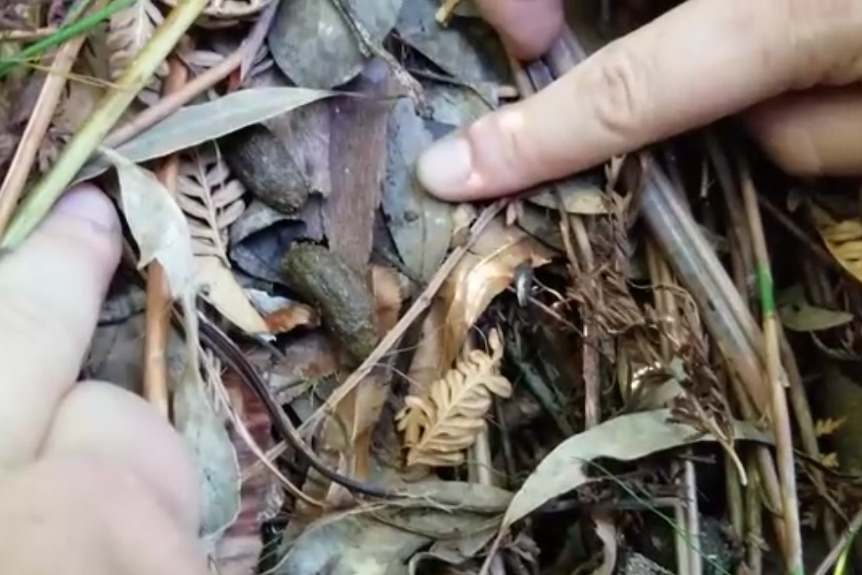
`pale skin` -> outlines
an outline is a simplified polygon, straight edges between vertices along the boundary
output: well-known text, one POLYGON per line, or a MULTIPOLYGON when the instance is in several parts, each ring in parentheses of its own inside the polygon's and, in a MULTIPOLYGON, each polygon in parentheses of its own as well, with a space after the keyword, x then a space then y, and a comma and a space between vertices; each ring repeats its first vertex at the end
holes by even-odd
MULTIPOLYGON (((76 381, 107 286, 120 258, 120 228, 112 206, 98 190, 87 185, 72 189, 24 246, 0 259, 0 455, 0 543, 4 572, 52 575, 59 569, 68 575, 207 574, 205 557, 197 542, 198 517, 195 475, 188 452, 168 423, 138 397, 105 383, 76 381)), ((419 161, 418 176, 430 192, 449 201, 493 198, 596 165, 609 158, 731 114, 741 114, 756 137, 780 167, 795 174, 859 174, 862 168, 862 91, 856 83, 862 75, 862 0, 693 0, 604 49, 538 95, 489 115, 429 150, 419 161)), ((479 0, 480 7, 514 53, 528 59, 544 51, 562 26, 562 0, 479 0)))

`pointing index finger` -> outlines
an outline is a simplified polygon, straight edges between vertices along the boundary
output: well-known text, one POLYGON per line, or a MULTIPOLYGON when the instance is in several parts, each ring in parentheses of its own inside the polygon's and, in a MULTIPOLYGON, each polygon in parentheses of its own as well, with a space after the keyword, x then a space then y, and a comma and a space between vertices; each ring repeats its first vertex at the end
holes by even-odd
POLYGON ((860 25, 862 6, 853 1, 791 0, 689 0, 646 26, 604 47, 537 95, 497 111, 429 150, 419 161, 419 177, 431 193, 449 199, 476 199, 504 194, 590 167, 611 157, 733 113, 783 91, 821 82, 841 59, 851 60, 847 54, 860 54, 860 25))

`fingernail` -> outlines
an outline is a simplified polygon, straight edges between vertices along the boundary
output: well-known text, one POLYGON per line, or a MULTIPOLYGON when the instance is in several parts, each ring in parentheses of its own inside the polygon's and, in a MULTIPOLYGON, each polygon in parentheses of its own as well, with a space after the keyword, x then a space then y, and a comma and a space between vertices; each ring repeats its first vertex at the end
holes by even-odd
POLYGON ((56 204, 55 209, 58 213, 67 214, 89 223, 100 232, 110 233, 114 231, 119 224, 115 208, 106 195, 93 185, 89 184, 83 184, 66 192, 56 204))
POLYGON ((420 156, 417 166, 417 175, 420 182, 430 193, 444 198, 455 196, 462 191, 472 171, 472 155, 469 143, 464 137, 457 135, 439 140, 420 156))

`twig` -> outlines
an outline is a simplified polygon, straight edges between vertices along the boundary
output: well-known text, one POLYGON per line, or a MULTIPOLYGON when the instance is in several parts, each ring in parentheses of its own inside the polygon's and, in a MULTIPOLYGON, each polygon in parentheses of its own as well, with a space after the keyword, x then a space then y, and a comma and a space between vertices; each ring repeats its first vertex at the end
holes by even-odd
POLYGON ((786 562, 789 573, 803 573, 801 531, 796 486, 792 439, 787 402, 783 382, 779 340, 770 263, 755 189, 744 160, 739 158, 739 167, 741 187, 754 249, 759 296, 762 308, 762 317, 767 375, 772 394, 771 403, 772 426, 775 437, 779 479, 783 501, 783 509, 787 546, 786 562))
POLYGON ((48 37, 57 32, 57 28, 53 27, 44 27, 32 30, 5 30, 0 33, 0 43, 19 42, 30 42, 40 40, 48 37))
POLYGON ((129 121, 113 131, 107 136, 103 145, 110 148, 119 146, 165 118, 228 76, 241 65, 245 53, 243 45, 221 62, 190 81, 177 92, 162 98, 129 121))
POLYGON ((758 200, 760 205, 768 214, 774 218, 794 236, 798 239, 803 246, 821 263, 833 270, 843 273, 852 279, 848 272, 824 249, 820 243, 814 241, 799 225, 799 224, 789 217, 762 194, 758 194, 758 200))
POLYGON ((453 270, 484 229, 503 208, 506 204, 507 200, 499 200, 485 208, 472 226, 470 238, 464 245, 455 248, 439 268, 424 290, 398 322, 381 340, 372 352, 352 374, 327 398, 326 402, 311 415, 301 426, 300 431, 307 431, 310 427, 314 427, 328 414, 332 413, 339 402, 343 400, 371 371, 397 342, 405 331, 432 302, 435 295, 453 270))
POLYGON ((835 563, 839 556, 852 541, 856 534, 862 527, 862 508, 855 515, 837 543, 833 547, 830 552, 823 560, 813 575, 826 575, 835 563))
MULTIPOLYGON (((167 419, 169 414, 169 388, 166 357, 170 325, 172 299, 164 270, 158 261, 154 261, 148 265, 144 352, 144 378, 143 387, 144 397, 167 419)), ((164 160, 157 172, 157 176, 166 189, 175 194, 179 171, 179 154, 173 154, 164 160)), ((188 70, 178 58, 172 58, 170 65, 170 70, 164 84, 164 94, 176 93, 184 84, 188 75, 188 70)))
MULTIPOLYGON (((63 45, 57 53, 41 89, 33 111, 0 189, 0 237, 2 237, 22 196, 28 177, 36 159, 38 151, 52 120, 66 83, 68 73, 71 69, 87 36, 81 35, 73 38, 63 45)), ((97 10, 108 0, 99 0, 92 8, 97 10)))
POLYGON ((50 172, 42 178, 28 195, 0 241, 0 248, 10 249, 19 245, 42 220, 93 152, 102 142, 106 134, 153 75, 156 69, 166 58, 207 5, 207 0, 186 0, 175 7, 156 31, 150 40, 117 81, 115 87, 103 97, 98 107, 69 143, 50 172))

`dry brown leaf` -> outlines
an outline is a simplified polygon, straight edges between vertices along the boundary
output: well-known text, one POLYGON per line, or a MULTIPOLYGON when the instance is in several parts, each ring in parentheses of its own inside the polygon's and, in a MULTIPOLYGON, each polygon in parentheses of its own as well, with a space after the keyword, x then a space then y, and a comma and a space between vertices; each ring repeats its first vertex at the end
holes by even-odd
POLYGON ((221 314, 235 325, 247 333, 253 335, 271 334, 268 325, 252 305, 242 288, 238 283, 230 270, 216 256, 194 256, 196 284, 202 288, 202 297, 217 309, 221 314))
POLYGON ((439 297, 443 311, 441 324, 445 327, 435 335, 441 338, 439 364, 443 369, 450 366, 459 353, 468 332, 493 299, 512 283, 515 270, 521 263, 536 267, 546 264, 551 259, 551 252, 532 237, 516 226, 506 227, 499 218, 489 224, 451 274, 441 289, 439 297))
MULTIPOLYGON (((458 355, 469 330, 493 299, 510 285, 514 278, 514 271, 519 264, 528 263, 535 268, 550 261, 551 252, 534 238, 518 227, 505 225, 499 218, 490 223, 446 280, 423 323, 421 339, 410 365, 408 375, 412 395, 421 395, 431 383, 442 377, 458 355)), ((471 210, 459 207, 455 212, 457 216, 452 245, 457 245, 462 232, 458 230, 473 218, 471 210)))
POLYGON ((499 373, 499 365, 503 352, 502 342, 498 330, 493 330, 488 337, 491 354, 478 350, 472 350, 464 357, 442 378, 434 382, 425 396, 408 396, 405 400, 405 406, 397 416, 398 429, 404 433, 404 445, 408 448, 407 465, 454 466, 461 464, 464 459, 463 451, 473 444, 478 433, 485 428, 485 417, 491 405, 493 395, 508 397, 513 393, 511 383, 499 373))
POLYGON ((195 255, 202 256, 217 256, 229 268, 229 263, 226 252, 228 229, 243 213, 246 206, 243 197, 245 189, 241 182, 231 176, 226 163, 216 155, 215 150, 211 149, 205 151, 197 150, 182 161, 178 182, 178 203, 188 217, 195 255))
MULTIPOLYGON (((163 22, 164 16, 158 6, 151 0, 136 0, 131 6, 114 14, 109 21, 106 42, 109 53, 109 66, 111 79, 117 79, 150 39, 158 26, 163 22)), ((168 62, 163 62, 156 72, 156 78, 164 77, 168 72, 168 62)))

